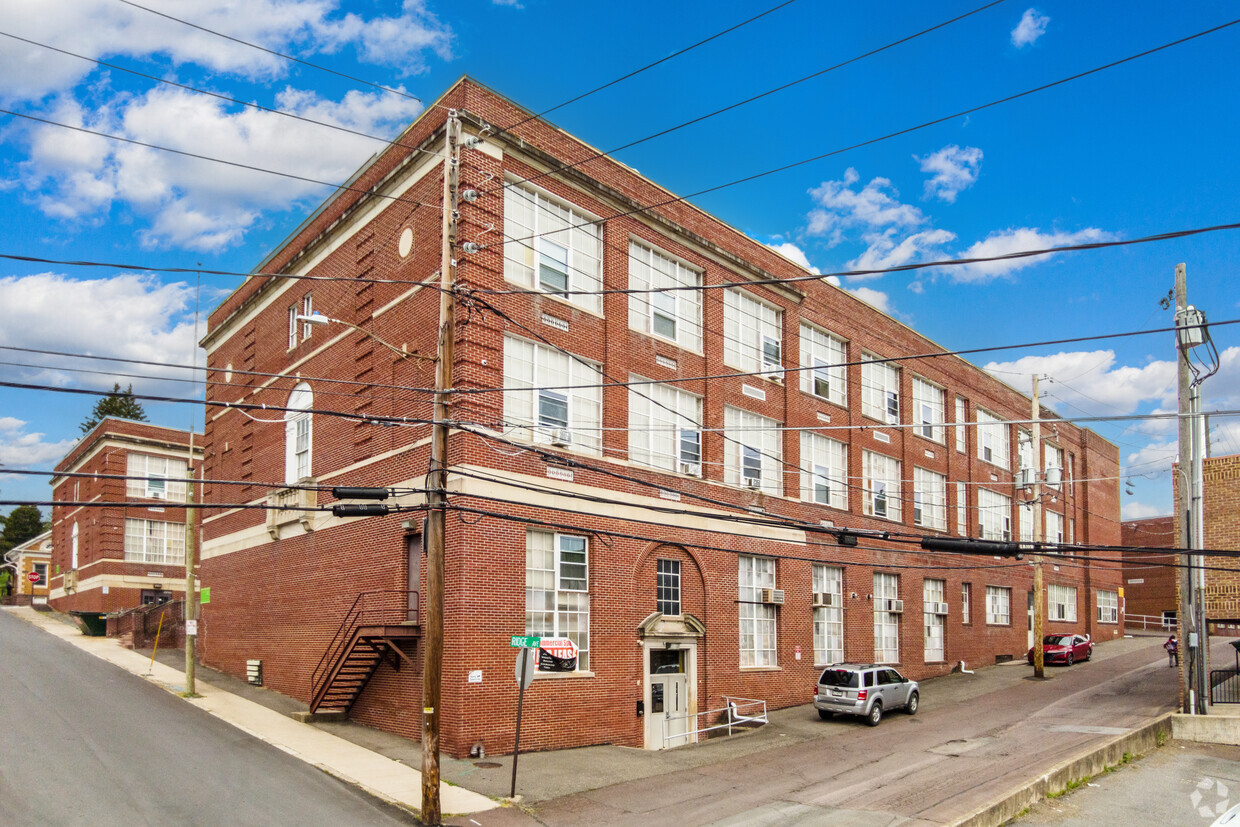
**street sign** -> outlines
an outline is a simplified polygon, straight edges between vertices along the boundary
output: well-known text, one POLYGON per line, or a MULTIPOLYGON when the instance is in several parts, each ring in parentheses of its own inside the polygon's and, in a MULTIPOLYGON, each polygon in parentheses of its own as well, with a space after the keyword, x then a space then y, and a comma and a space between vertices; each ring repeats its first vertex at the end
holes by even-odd
POLYGON ((535 649, 539 647, 541 638, 534 636, 510 636, 510 646, 514 648, 533 648, 535 649))
POLYGON ((40 582, 41 576, 36 572, 31 570, 26 576, 29 582, 33 584, 40 582))

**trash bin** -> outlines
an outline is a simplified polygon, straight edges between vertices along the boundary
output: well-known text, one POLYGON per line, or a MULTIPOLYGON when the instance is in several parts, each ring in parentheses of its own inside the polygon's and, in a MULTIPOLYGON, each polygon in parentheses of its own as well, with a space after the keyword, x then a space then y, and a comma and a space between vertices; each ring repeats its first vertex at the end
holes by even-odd
POLYGON ((100 612, 74 611, 70 611, 69 614, 76 618, 85 636, 106 636, 106 613, 100 612))

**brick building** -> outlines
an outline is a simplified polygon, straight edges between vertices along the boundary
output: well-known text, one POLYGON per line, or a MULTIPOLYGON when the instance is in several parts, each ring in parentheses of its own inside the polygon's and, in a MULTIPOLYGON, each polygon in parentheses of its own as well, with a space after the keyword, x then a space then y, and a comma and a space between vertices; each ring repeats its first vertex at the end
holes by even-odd
POLYGON ((50 529, 16 546, 3 555, 3 561, 11 564, 13 573, 11 602, 22 605, 45 604, 47 600, 52 543, 50 529), (31 574, 36 575, 38 579, 32 579, 31 574))
POLYGON ((53 479, 51 605, 59 611, 110 612, 184 595, 185 509, 165 505, 187 502, 186 468, 191 449, 196 462, 201 458, 202 435, 131 420, 107 417, 86 434, 57 465, 53 479))
MULTIPOLYGON (((893 662, 915 678, 947 673, 960 659, 975 664, 1022 656, 1030 643, 1031 571, 1026 561, 924 552, 906 540, 923 536, 1032 539, 1032 513, 1016 480, 1022 466, 1046 468, 1044 535, 1050 542, 1119 544, 1117 448, 1089 431, 1056 419, 1043 428, 1043 456, 1032 457, 1028 397, 957 357, 910 358, 942 348, 709 215, 469 79, 462 79, 263 261, 255 271, 316 279, 251 276, 209 318, 205 477, 246 486, 205 485, 206 502, 269 504, 270 509, 204 509, 202 579, 213 597, 202 613, 200 651, 205 662, 238 675, 258 659, 266 685, 314 704, 347 640, 371 628, 369 661, 353 668, 356 695, 340 703, 359 721, 417 738, 421 730, 417 592, 425 577, 421 512, 359 518, 332 517, 330 486, 392 486, 394 504, 414 509, 424 503, 438 317, 446 110, 459 111, 468 139, 462 152, 458 285, 452 400, 441 745, 450 754, 511 752, 516 694, 511 635, 569 636, 581 649, 576 672, 538 675, 526 697, 526 721, 545 721, 522 732, 522 748, 545 749, 604 742, 659 749, 684 715, 719 709, 732 697, 761 699, 773 708, 806 703, 821 664, 845 660, 893 662), (303 321, 317 312, 334 320, 323 327, 303 321), (268 407, 243 413, 223 403, 268 407)), ((1064 551, 1046 567, 1048 631, 1081 631, 1104 641, 1120 634, 1119 574, 1064 551)))
MULTIPOLYGON (((1205 458, 1202 465, 1202 510, 1203 548, 1240 550, 1240 454, 1205 458)), ((1214 624, 1225 624, 1232 630, 1240 620, 1240 566, 1232 559, 1211 557, 1206 559, 1208 569, 1205 573, 1205 609, 1207 620, 1214 624)))
MULTIPOLYGON (((1158 554, 1124 551, 1123 556, 1123 574, 1124 600, 1129 628, 1171 628, 1178 614, 1177 581, 1177 570, 1169 565, 1179 562, 1176 553, 1158 554)), ((1122 546, 1129 547, 1174 549, 1179 547, 1175 515, 1123 521, 1121 528, 1122 546)))

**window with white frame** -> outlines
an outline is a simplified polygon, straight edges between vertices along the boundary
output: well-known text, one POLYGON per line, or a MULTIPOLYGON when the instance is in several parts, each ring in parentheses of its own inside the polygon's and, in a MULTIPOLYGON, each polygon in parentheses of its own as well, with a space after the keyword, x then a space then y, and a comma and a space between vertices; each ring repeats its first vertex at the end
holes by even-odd
POLYGON ((1021 542, 1033 542, 1033 529, 1034 525, 1033 512, 1033 503, 1028 501, 1020 501, 1017 506, 1019 525, 1019 538, 1021 542))
POLYGON ((915 466, 913 476, 913 521, 915 525, 941 531, 946 530, 946 476, 915 466))
POLYGON ((509 240, 504 243, 504 275, 506 280, 530 289, 559 295, 571 303, 596 314, 602 313, 601 295, 596 294, 602 287, 601 231, 595 220, 567 204, 529 187, 510 184, 504 191, 504 232, 509 240))
POLYGON ((33 563, 33 572, 37 575, 38 579, 31 584, 33 587, 46 588, 48 584, 48 563, 33 563))
POLYGON ((844 662, 842 568, 831 566, 815 564, 812 571, 812 587, 815 598, 813 612, 814 664, 819 665, 844 662))
POLYGON ((285 414, 286 434, 285 432, 286 483, 295 483, 312 476, 312 415, 313 395, 309 384, 302 382, 295 387, 289 397, 285 414))
POLYGON ((775 559, 740 555, 739 559, 738 590, 740 667, 776 666, 776 614, 775 605, 762 602, 762 590, 775 588, 775 559))
POLYGON ((988 625, 1010 625, 1011 589, 1006 587, 987 586, 986 592, 987 602, 986 621, 988 625))
POLYGON ((847 447, 845 443, 803 430, 801 436, 800 479, 801 499, 843 510, 848 509, 847 462, 847 447))
POLYGON ((945 395, 943 389, 915 375, 912 382, 914 433, 929 440, 942 443, 944 438, 945 395))
POLYGON ((863 450, 863 478, 864 506, 866 514, 899 522, 901 518, 901 462, 885 455, 863 450))
POLYGON ((1075 457, 1070 451, 1067 455, 1067 459, 1066 474, 1068 486, 1068 492, 1070 495, 1074 493, 1075 457))
POLYGON ((956 450, 961 453, 967 453, 967 427, 964 423, 968 422, 967 418, 966 401, 963 397, 955 397, 955 404, 955 442, 956 450))
POLYGON ((124 557, 126 561, 151 564, 184 565, 185 545, 185 524, 127 518, 125 522, 124 557))
POLYGON ((782 311, 759 300, 741 290, 729 289, 724 292, 724 364, 742 371, 773 374, 782 370, 782 311))
POLYGON ((1061 487, 1064 471, 1064 453, 1063 449, 1053 445, 1044 443, 1043 447, 1045 483, 1057 492, 1061 487))
POLYGON ((574 448, 597 454, 601 452, 601 374, 595 365, 559 350, 510 336, 504 336, 504 417, 507 426, 517 428, 517 437, 524 440, 574 448))
POLYGON ((898 598, 898 579, 896 575, 875 572, 874 577, 874 619, 875 663, 899 663, 899 624, 900 612, 894 611, 898 598))
POLYGON ((569 637, 579 648, 577 671, 588 671, 590 667, 590 604, 588 562, 588 542, 585 536, 529 529, 527 537, 526 582, 526 635, 546 637, 569 637))
POLYGON ((1045 538, 1046 542, 1064 545, 1065 540, 1064 531, 1064 518, 1062 514, 1049 510, 1045 512, 1046 524, 1046 533, 1045 538))
POLYGON ((681 560, 659 558, 657 562, 656 579, 656 611, 668 616, 679 616, 681 612, 681 560))
POLYGON ((701 424, 702 410, 700 397, 667 384, 646 384, 641 376, 631 375, 630 381, 640 383, 629 387, 629 458, 632 462, 672 471, 698 476, 702 474, 702 439, 701 424))
POLYGON ((629 294, 629 328, 674 342, 682 347, 697 352, 702 351, 701 294, 700 288, 702 280, 700 272, 636 240, 629 240, 629 290, 655 292, 636 292, 629 294))
POLYGON ((967 487, 964 482, 955 482, 956 500, 956 531, 959 536, 967 537, 969 533, 967 487))
POLYGON ((801 390, 841 406, 846 405, 845 342, 822 329, 802 322, 800 334, 801 366, 801 390))
POLYGON ((1054 621, 1075 622, 1077 618, 1077 591, 1075 587, 1056 585, 1052 584, 1047 587, 1048 613, 1048 619, 1054 621))
POLYGON ((1067 533, 1066 540, 1068 544, 1075 544, 1075 523, 1074 518, 1068 518, 1067 533))
POLYGON ((962 583, 961 596, 961 613, 962 623, 967 624, 971 623, 971 583, 966 582, 962 583))
POLYGON ((724 469, 726 483, 735 486, 760 489, 772 495, 782 495, 782 434, 776 421, 742 409, 725 406, 724 417, 725 456, 724 469))
POLYGON ((980 538, 986 540, 1010 541, 1012 537, 1011 528, 1011 498, 1007 496, 985 488, 978 488, 978 502, 980 538))
POLYGON ((1118 623, 1118 595, 1116 591, 1100 590, 1096 592, 1097 598, 1098 622, 1102 623, 1113 624, 1118 623))
POLYGON ((940 579, 924 579, 923 584, 924 646, 924 658, 927 663, 945 661, 946 582, 940 579))
POLYGON ((861 370, 862 384, 862 413, 866 416, 890 424, 899 424, 900 396, 899 369, 889 362, 873 361, 881 358, 870 354, 863 354, 861 370))
POLYGON ((298 323, 297 319, 298 313, 298 305, 294 304, 288 307, 288 350, 294 349, 298 342, 298 323))
POLYGON ((79 525, 74 521, 71 531, 71 551, 70 568, 74 570, 79 568, 79 525))
POLYGON ((186 502, 186 485, 187 461, 182 458, 173 458, 134 453, 128 453, 127 458, 127 475, 126 492, 129 497, 160 499, 176 502, 186 502))
MULTIPOLYGON (((313 315, 313 305, 312 294, 308 292, 302 298, 301 316, 305 317, 309 317, 313 315)), ((302 325, 301 337, 303 341, 310 338, 312 336, 314 325, 309 322, 303 320, 302 325)))
POLYGON ((1018 465, 1020 469, 1031 468, 1036 469, 1034 462, 1033 454, 1032 433, 1023 429, 1018 429, 1017 443, 1018 451, 1018 465))
POLYGON ((978 436, 978 458, 1004 469, 1010 469, 1010 445, 1009 426, 1005 421, 979 408, 976 413, 978 436))

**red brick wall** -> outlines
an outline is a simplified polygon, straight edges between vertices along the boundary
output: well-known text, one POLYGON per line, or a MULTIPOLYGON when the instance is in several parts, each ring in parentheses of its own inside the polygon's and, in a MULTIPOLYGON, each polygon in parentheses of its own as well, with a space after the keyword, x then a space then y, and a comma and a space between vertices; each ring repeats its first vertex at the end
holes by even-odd
MULTIPOLYGON (((1178 560, 1177 554, 1154 554, 1124 551, 1123 577, 1128 614, 1161 617, 1165 611, 1178 612, 1176 585, 1177 571, 1173 566, 1178 560)), ((1178 546, 1174 516, 1123 521, 1122 543, 1125 547, 1174 548, 1178 546)))

